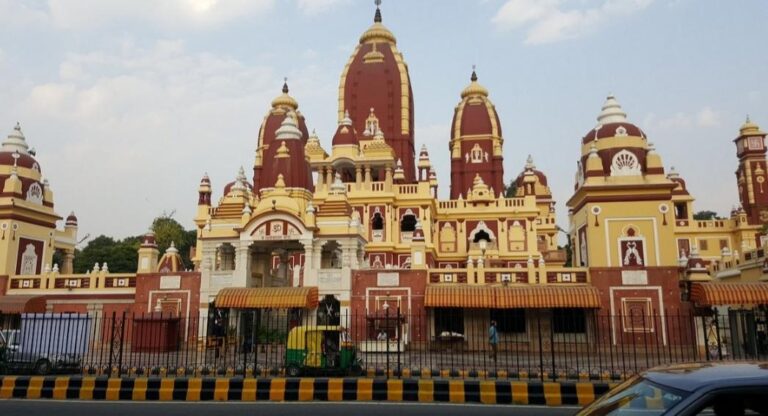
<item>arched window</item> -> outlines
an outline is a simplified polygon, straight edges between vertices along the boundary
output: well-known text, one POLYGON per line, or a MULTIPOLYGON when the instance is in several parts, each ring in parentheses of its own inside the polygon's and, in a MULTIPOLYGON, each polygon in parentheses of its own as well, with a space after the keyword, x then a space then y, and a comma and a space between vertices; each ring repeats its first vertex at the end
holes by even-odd
POLYGON ((415 231, 417 220, 415 214, 408 214, 402 217, 401 224, 400 228, 401 232, 411 232, 415 231))
POLYGON ((376 212, 373 217, 371 222, 371 226, 373 230, 383 230, 384 226, 384 221, 383 217, 380 212, 376 212))
POLYGON ((223 271, 230 271, 235 269, 235 249, 233 245, 229 243, 224 243, 217 248, 216 253, 216 270, 223 271))
POLYGON ((491 238, 489 234, 484 230, 479 230, 475 235, 473 241, 474 243, 478 243, 482 240, 484 240, 487 242, 491 242, 491 238))
POLYGON ((372 241, 376 242, 380 242, 384 240, 384 219, 381 213, 377 207, 371 220, 371 229, 372 241))

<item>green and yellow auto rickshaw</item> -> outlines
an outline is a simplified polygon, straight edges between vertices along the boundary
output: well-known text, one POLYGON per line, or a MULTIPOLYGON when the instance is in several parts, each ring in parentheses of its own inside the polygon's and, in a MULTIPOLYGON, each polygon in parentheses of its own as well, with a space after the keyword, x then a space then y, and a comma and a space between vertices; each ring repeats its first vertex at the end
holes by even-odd
POLYGON ((357 356, 356 348, 352 342, 346 329, 340 326, 322 325, 318 326, 298 326, 290 330, 287 340, 285 363, 286 376, 295 377, 305 374, 340 375, 360 375, 362 371, 362 362, 357 356))

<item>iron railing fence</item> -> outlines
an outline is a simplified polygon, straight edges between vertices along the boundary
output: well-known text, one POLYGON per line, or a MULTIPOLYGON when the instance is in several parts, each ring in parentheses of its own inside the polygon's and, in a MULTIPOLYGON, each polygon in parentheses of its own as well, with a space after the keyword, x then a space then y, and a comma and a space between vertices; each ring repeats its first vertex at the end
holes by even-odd
POLYGON ((86 374, 133 375, 226 375, 263 376, 284 374, 288 352, 298 350, 306 371, 316 366, 346 374, 360 370, 339 359, 342 349, 353 347, 364 374, 395 377, 427 373, 434 376, 534 378, 547 379, 619 379, 659 365, 696 361, 745 359, 768 360, 765 309, 751 310, 727 310, 703 316, 685 313, 630 315, 574 312, 562 314, 551 311, 492 313, 499 336, 495 357, 489 339, 489 312, 465 310, 460 313, 432 310, 422 314, 402 314, 390 310, 374 315, 340 314, 318 318, 284 310, 247 310, 214 312, 207 316, 181 316, 165 313, 138 314, 120 313, 105 314, 95 313, 0 314, 0 372, 11 373, 77 372, 86 374), (290 341, 290 330, 300 326, 317 335, 303 335, 290 341))

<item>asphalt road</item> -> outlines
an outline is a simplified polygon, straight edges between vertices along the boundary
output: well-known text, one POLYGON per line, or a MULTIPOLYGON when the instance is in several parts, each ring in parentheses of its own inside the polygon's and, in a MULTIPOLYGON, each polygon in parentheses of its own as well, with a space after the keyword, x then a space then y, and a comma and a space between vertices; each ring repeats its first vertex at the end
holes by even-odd
POLYGON ((2 400, 0 404, 0 415, 7 416, 55 415, 60 416, 97 416, 101 415, 116 416, 130 415, 151 416, 184 416, 203 415, 207 416, 272 415, 352 416, 356 415, 375 416, 409 416, 418 415, 465 416, 469 414, 482 416, 489 415, 572 415, 578 410, 574 407, 508 406, 438 404, 400 403, 361 403, 349 402, 333 403, 323 402, 301 403, 275 403, 269 402, 251 403, 229 402, 103 402, 80 401, 26 400, 2 400))

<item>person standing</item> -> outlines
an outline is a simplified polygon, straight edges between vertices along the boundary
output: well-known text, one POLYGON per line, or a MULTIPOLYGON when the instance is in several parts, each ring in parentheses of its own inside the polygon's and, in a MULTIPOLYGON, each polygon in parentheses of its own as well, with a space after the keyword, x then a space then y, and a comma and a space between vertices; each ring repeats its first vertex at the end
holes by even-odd
POLYGON ((499 338, 495 320, 492 320, 489 328, 488 337, 488 341, 490 345, 491 349, 490 358, 492 358, 495 363, 497 359, 498 345, 499 338))

